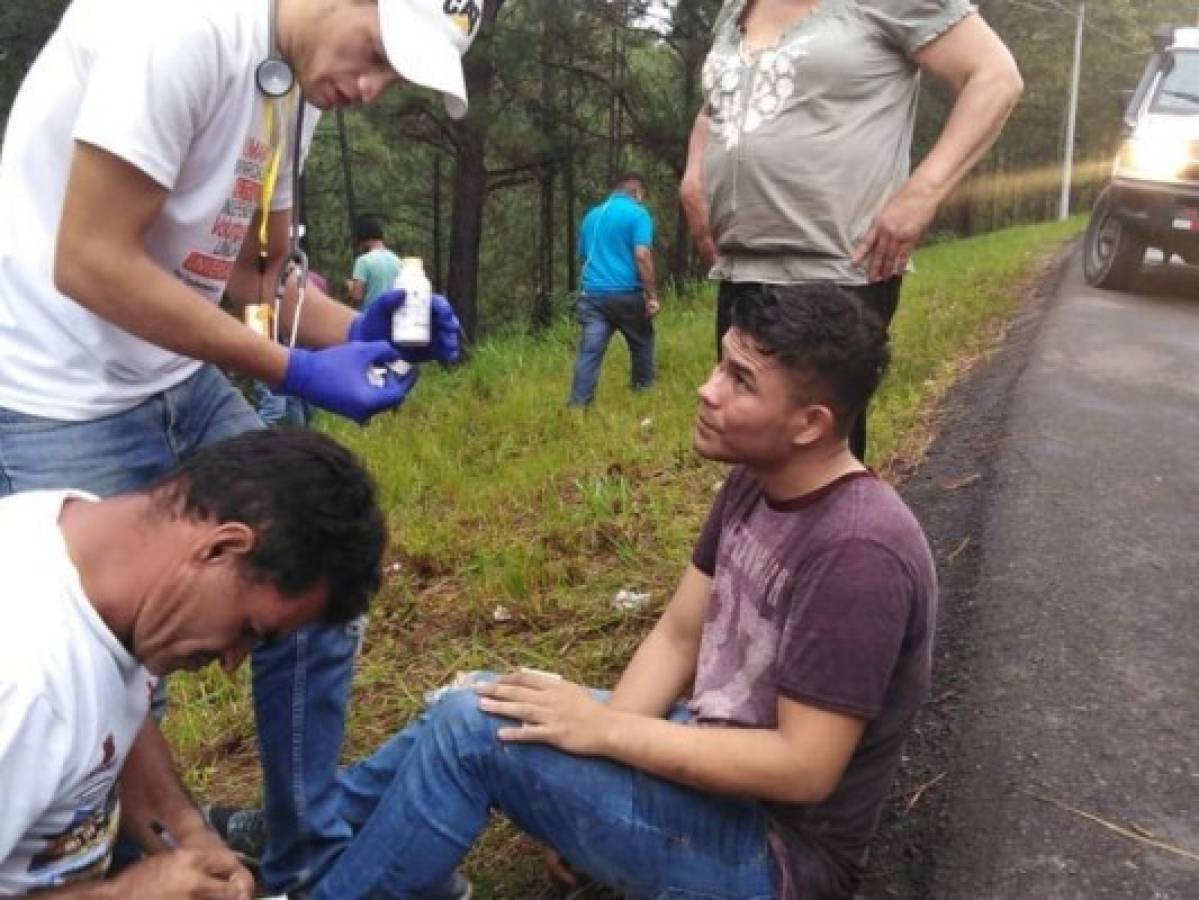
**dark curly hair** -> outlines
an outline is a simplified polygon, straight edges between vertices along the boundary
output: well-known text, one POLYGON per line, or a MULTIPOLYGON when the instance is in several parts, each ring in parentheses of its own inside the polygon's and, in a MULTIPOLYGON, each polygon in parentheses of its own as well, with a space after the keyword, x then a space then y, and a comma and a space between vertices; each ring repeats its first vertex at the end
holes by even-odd
POLYGON ((811 399, 813 393, 834 412, 838 436, 845 436, 862 413, 883 378, 890 361, 888 337, 882 322, 857 296, 833 284, 818 282, 792 285, 740 284, 733 287, 732 323, 764 354, 775 357, 795 377, 797 393, 811 399))
POLYGON ((329 624, 343 624, 364 613, 381 582, 381 562, 386 540, 386 528, 371 477, 353 454, 325 435, 303 429, 285 428, 244 433, 200 450, 145 490, 156 499, 156 509, 166 514, 196 520, 245 523, 255 531, 256 543, 246 562, 249 577, 273 584, 284 596, 295 597, 321 582, 330 588, 324 620, 329 624))
POLYGON ((375 215, 364 214, 359 216, 355 224, 355 240, 358 245, 370 240, 384 240, 384 232, 382 224, 375 215))

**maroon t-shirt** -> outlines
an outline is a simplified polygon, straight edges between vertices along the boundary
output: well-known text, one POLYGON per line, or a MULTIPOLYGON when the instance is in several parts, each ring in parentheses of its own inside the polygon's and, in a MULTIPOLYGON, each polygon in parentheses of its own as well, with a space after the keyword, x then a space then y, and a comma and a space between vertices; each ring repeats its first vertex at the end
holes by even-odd
POLYGON ((935 567, 924 534, 908 507, 890 486, 867 471, 849 474, 814 492, 782 504, 769 501, 748 469, 732 469, 693 552, 695 567, 712 577, 712 591, 703 631, 691 709, 699 722, 756 728, 776 728, 778 696, 862 719, 869 723, 838 787, 826 801, 815 805, 767 803, 782 872, 780 897, 811 899, 849 896, 862 876, 870 840, 894 778, 915 713, 928 696, 936 601, 935 567))

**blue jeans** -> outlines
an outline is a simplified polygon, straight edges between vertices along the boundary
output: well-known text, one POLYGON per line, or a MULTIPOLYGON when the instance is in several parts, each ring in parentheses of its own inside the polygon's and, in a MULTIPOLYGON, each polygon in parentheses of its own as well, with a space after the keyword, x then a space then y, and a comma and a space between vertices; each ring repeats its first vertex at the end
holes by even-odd
POLYGON ((646 315, 644 294, 640 291, 620 294, 583 294, 579 297, 576 314, 581 330, 580 344, 575 365, 569 404, 573 406, 587 405, 593 400, 604 356, 611 338, 617 330, 623 335, 628 345, 631 359, 631 382, 633 389, 648 388, 655 380, 653 320, 646 315))
MULTIPOLYGON (((522 829, 558 852, 576 869, 632 898, 736 898, 767 900, 776 894, 776 869, 768 845, 765 809, 755 801, 693 790, 607 760, 575 756, 541 745, 503 744, 495 733, 506 721, 479 711, 477 694, 467 689, 450 691, 369 758, 347 769, 342 778, 342 814, 356 835, 329 873, 316 884, 310 900, 344 900, 416 897, 446 879, 486 826, 490 808, 500 809, 522 829)), ((671 718, 686 719, 686 711, 679 708, 671 718)))
MULTIPOLYGON (((347 835, 336 805, 336 782, 353 661, 358 642, 357 626, 334 629, 312 626, 289 637, 255 649, 253 656, 254 695, 270 842, 262 867, 267 883, 277 890, 302 881, 328 864, 347 835)), ((215 367, 205 366, 183 383, 119 414, 83 423, 51 420, 0 408, 0 496, 29 489, 78 488, 103 496, 139 489, 174 467, 181 457, 229 436, 264 427, 241 395, 215 367)))
POLYGON ((283 424, 304 428, 309 425, 311 418, 311 410, 307 403, 299 398, 275 393, 263 382, 255 380, 253 385, 257 406, 258 415, 266 425, 273 427, 283 424))

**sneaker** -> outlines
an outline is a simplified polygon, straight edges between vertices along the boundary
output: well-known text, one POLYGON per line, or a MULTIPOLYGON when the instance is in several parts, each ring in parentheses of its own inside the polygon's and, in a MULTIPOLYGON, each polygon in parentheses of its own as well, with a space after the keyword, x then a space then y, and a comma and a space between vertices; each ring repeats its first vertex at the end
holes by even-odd
POLYGON ((418 900, 470 900, 473 896, 473 885, 461 872, 455 870, 443 885, 436 889, 420 894, 418 900))
POLYGON ((473 893, 473 885, 466 877, 459 872, 455 870, 452 875, 446 886, 447 891, 446 895, 446 900, 471 900, 473 893))
POLYGON ((209 824, 235 853, 254 863, 260 861, 265 851, 267 835, 265 817, 261 809, 209 805, 202 808, 202 813, 209 824))

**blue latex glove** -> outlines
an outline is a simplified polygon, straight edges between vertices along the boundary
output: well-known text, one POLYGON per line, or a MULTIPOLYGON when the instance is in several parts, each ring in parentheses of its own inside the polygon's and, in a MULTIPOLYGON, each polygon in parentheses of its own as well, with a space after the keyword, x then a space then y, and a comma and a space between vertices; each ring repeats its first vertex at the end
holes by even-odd
POLYGON ((297 397, 362 424, 374 414, 397 406, 403 402, 417 380, 418 370, 414 368, 402 377, 387 369, 377 385, 372 383, 371 366, 384 366, 400 358, 397 352, 387 341, 349 342, 320 350, 290 349, 285 377, 276 392, 297 397))
MULTIPOLYGON (((428 346, 418 347, 405 346, 396 348, 401 358, 410 363, 437 361, 448 363, 456 361, 460 353, 460 322, 448 300, 442 296, 434 294, 431 299, 431 338, 428 346)), ((348 332, 348 341, 390 341, 392 332, 392 320, 394 312, 404 303, 405 291, 399 288, 380 295, 366 310, 355 317, 348 332)))

